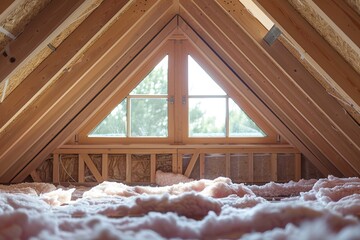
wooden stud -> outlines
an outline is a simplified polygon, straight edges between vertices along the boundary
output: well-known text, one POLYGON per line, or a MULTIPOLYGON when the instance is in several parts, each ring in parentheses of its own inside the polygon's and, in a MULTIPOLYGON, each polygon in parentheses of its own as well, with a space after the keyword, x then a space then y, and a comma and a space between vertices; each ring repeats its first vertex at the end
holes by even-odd
POLYGON ((204 179, 205 177, 205 155, 204 153, 200 153, 200 157, 199 161, 200 167, 200 179, 204 179))
POLYGON ((183 162, 183 155, 184 154, 180 153, 176 156, 178 156, 177 161, 177 173, 182 174, 183 174, 183 166, 182 168, 183 162))
POLYGON ((126 154, 126 181, 127 183, 131 183, 132 181, 132 167, 131 154, 126 154))
POLYGON ((231 155, 230 153, 226 153, 225 156, 226 157, 225 160, 225 176, 229 178, 231 177, 231 171, 230 173, 231 163, 231 155))
POLYGON ((59 154, 55 153, 54 155, 53 153, 53 183, 55 184, 59 184, 60 182, 60 177, 59 173, 60 175, 59 160, 59 154))
POLYGON ((106 153, 102 153, 102 177, 104 180, 104 181, 108 180, 108 154, 106 153))
POLYGON ((34 182, 42 182, 42 180, 39 175, 37 171, 36 170, 32 172, 31 173, 30 175, 34 182))
POLYGON ((184 174, 186 177, 190 177, 192 171, 196 163, 198 158, 199 158, 200 153, 198 150, 194 153, 193 154, 191 158, 184 174))
POLYGON ((150 157, 150 181, 151 183, 155 183, 156 169, 156 154, 151 154, 150 157))
POLYGON ((85 163, 90 170, 91 172, 94 176, 97 182, 103 182, 104 180, 101 175, 95 164, 94 164, 92 160, 88 154, 80 154, 79 157, 81 156, 83 159, 85 163))
POLYGON ((276 153, 272 153, 271 156, 271 177, 272 181, 276 182, 278 178, 277 177, 278 173, 277 172, 277 155, 276 153))
POLYGON ((177 169, 178 165, 178 154, 174 153, 172 155, 172 171, 173 173, 177 173, 178 171, 178 167, 177 169))
POLYGON ((85 181, 85 162, 83 156, 83 154, 79 154, 78 161, 78 182, 80 183, 84 183, 85 181))
POLYGON ((254 181, 254 154, 252 153, 248 153, 248 182, 253 183, 254 181))
POLYGON ((296 153, 295 156, 295 181, 299 181, 301 178, 301 153, 296 153))

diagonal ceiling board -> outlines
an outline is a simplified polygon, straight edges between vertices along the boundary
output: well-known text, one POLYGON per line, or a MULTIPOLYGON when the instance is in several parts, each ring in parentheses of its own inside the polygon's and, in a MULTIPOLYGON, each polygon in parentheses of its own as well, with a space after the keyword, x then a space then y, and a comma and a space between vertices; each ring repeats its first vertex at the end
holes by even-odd
MULTIPOLYGON (((147 9, 138 9, 139 0, 127 9, 127 11, 123 13, 109 31, 104 34, 99 40, 99 46, 96 42, 88 53, 84 53, 84 57, 94 65, 84 73, 77 74, 69 78, 75 77, 76 79, 80 78, 79 83, 68 92, 64 98, 53 108, 48 113, 48 119, 42 119, 38 125, 45 131, 37 137, 33 144, 29 144, 29 148, 18 159, 16 164, 12 165, 7 173, 3 174, 0 180, 7 182, 11 181, 16 182, 22 181, 56 148, 76 129, 83 123, 84 119, 89 117, 95 111, 96 106, 87 107, 88 103, 94 101, 99 93, 107 86, 120 69, 124 68, 138 53, 164 26, 174 15, 171 1, 158 1, 153 4, 149 4, 147 9), (106 52, 101 54, 100 58, 96 58, 94 54, 99 52, 102 44, 111 40, 116 40, 110 49, 106 48, 106 52), (47 124, 49 120, 54 122, 47 124)), ((112 84, 109 89, 113 91, 116 88, 121 86, 121 82, 126 78, 123 74, 116 84, 112 84)), ((87 63, 85 63, 78 69, 74 66, 74 72, 82 72, 86 69, 87 63)), ((48 96, 50 96, 61 87, 57 86, 47 92, 48 96)), ((32 137, 37 133, 34 128, 34 132, 26 137, 32 137)), ((102 97, 109 97, 109 94, 103 94, 102 97)), ((156 48, 156 45, 152 45, 152 49, 156 48)), ((95 101, 99 105, 102 101, 95 101)))
MULTIPOLYGON (((313 154, 294 134, 269 108, 264 102, 260 100, 258 96, 253 92, 243 80, 239 81, 239 77, 233 70, 230 74, 226 70, 228 66, 222 69, 223 73, 227 75, 229 79, 233 78, 238 80, 234 82, 234 87, 236 86, 251 103, 260 111, 265 115, 268 120, 273 126, 279 132, 291 143, 299 149, 303 153, 307 156, 312 156, 312 160, 314 161, 315 165, 324 175, 328 175, 331 172, 336 172, 336 168, 332 166, 329 170, 328 162, 323 163, 314 155, 321 156, 323 155, 319 152, 318 154, 313 154)), ((208 45, 204 43, 200 44, 201 42, 200 38, 186 23, 182 22, 180 25, 183 30, 197 46, 201 51, 205 52, 210 56, 219 54, 221 55, 226 52, 217 48, 216 54, 211 52, 215 50, 209 49, 208 45)), ((246 72, 242 75, 242 79, 246 79, 251 80, 249 74, 248 76, 246 72)), ((216 62, 216 66, 223 66, 225 62, 216 62)), ((182 13, 182 16, 185 16, 189 21, 189 17, 187 17, 185 13, 182 13)), ((202 37, 206 37, 205 34, 201 34, 202 37)), ((190 20, 194 25, 193 20, 190 20)), ((212 59, 216 59, 213 56, 212 59)), ((319 159, 325 159, 324 157, 319 159)), ((198 32, 202 32, 201 30, 198 32)))
POLYGON ((126 0, 119 1, 111 0, 105 0, 98 8, 94 10, 72 34, 61 43, 59 47, 38 66, 0 105, 0 112, 5 113, 0 116, 0 129, 2 130, 23 110, 49 85, 60 75, 67 71, 66 66, 74 61, 74 59, 80 56, 81 50, 91 43, 91 40, 97 37, 103 27, 127 2, 126 0))
MULTIPOLYGON (((277 40, 271 47, 262 40, 263 36, 267 33, 266 29, 239 3, 235 3, 230 7, 219 0, 219 3, 233 18, 236 21, 245 29, 278 64, 290 77, 289 79, 295 84, 293 94, 296 94, 298 90, 302 92, 303 100, 309 106, 308 118, 310 117, 317 130, 329 141, 333 148, 338 149, 342 144, 343 146, 339 152, 344 152, 345 157, 349 151, 355 154, 347 158, 353 162, 359 154, 360 144, 360 129, 355 121, 346 113, 338 102, 325 91, 325 90, 318 82, 288 50, 283 46, 281 42, 277 40), (318 117, 317 124, 315 121, 318 117)), ((296 108, 307 110, 303 107, 298 107, 296 108)))
MULTIPOLYGON (((268 89, 273 91, 271 98, 274 100, 278 99, 278 105, 284 110, 287 117, 294 121, 298 129, 301 129, 305 134, 303 141, 306 139, 313 144, 344 174, 348 176, 360 175, 360 163, 356 160, 360 154, 359 150, 345 138, 335 130, 331 126, 328 119, 312 105, 308 104, 303 100, 307 98, 293 83, 289 75, 285 74, 282 70, 256 42, 250 38, 246 32, 242 28, 235 25, 227 13, 220 8, 214 1, 194 0, 200 11, 210 19, 219 30, 224 32, 229 40, 240 47, 238 49, 243 52, 250 62, 260 70, 269 83, 260 86, 265 82, 259 81, 257 84, 263 89, 268 89), (246 48, 241 46, 247 46, 246 48)), ((205 20, 200 23, 204 25, 205 20)))
POLYGON ((340 93, 357 112, 360 112, 360 75, 348 64, 345 61, 310 25, 290 4, 288 1, 278 1, 256 0, 256 2, 260 8, 262 8, 273 21, 278 23, 278 25, 287 36, 292 39, 293 43, 301 46, 310 57, 309 61, 313 64, 319 66, 318 69, 323 75, 327 76, 328 83, 340 93))
POLYGON ((15 0, 2 0, 0 3, 0 14, 4 12, 15 0))
MULTIPOLYGON (((279 81, 286 78, 269 59, 252 41, 248 39, 247 33, 227 20, 223 21, 226 14, 222 15, 221 11, 216 11, 205 5, 203 6, 205 10, 197 9, 191 9, 192 5, 183 0, 183 5, 187 4, 193 16, 197 18, 197 22, 201 22, 201 27, 205 29, 209 37, 209 41, 218 41, 217 45, 212 46, 219 54, 223 49, 227 52, 219 55, 225 58, 228 63, 233 62, 232 68, 244 71, 239 75, 251 75, 252 80, 247 83, 257 94, 265 102, 297 136, 302 141, 306 141, 303 143, 308 148, 312 154, 316 154, 317 157, 311 156, 312 160, 316 161, 316 157, 332 169, 331 173, 340 173, 328 160, 318 149, 319 142, 329 151, 334 154, 332 161, 345 162, 324 140, 307 122, 276 88, 272 84, 268 77, 276 79, 279 81), (206 16, 210 11, 215 16, 211 22, 206 16), (251 67, 249 62, 256 61, 256 64, 251 67), (241 58, 240 56, 243 50, 247 53, 241 58), (259 72, 259 68, 266 72, 266 74, 259 72), (222 32, 226 32, 226 34, 222 35, 222 32), (240 69, 245 67, 245 71, 240 69), (250 61, 249 57, 253 58, 250 61), (253 66, 256 66, 255 70, 253 66)), ((348 164, 344 164, 339 168, 343 173, 352 175, 357 173, 348 164)), ((298 144, 292 143, 302 151, 304 146, 298 146, 298 144)))
POLYGON ((65 0, 63 1, 54 1, 50 2, 45 9, 38 14, 36 16, 27 26, 24 31, 16 39, 9 43, 7 47, 4 51, 5 53, 0 56, 0 82, 10 77, 9 75, 20 68, 25 65, 23 61, 30 58, 29 55, 35 56, 42 49, 54 38, 64 30, 67 26, 58 27, 81 5, 84 0, 79 0, 75 1, 71 0, 65 0), (46 24, 44 24, 44 19, 46 19, 46 24), (38 51, 34 52, 35 48, 38 51), (48 38, 52 35, 51 39, 48 38))
POLYGON ((360 18, 358 14, 344 1, 334 0, 326 0, 328 1, 320 0, 314 0, 308 3, 314 8, 316 8, 316 12, 325 20, 326 20, 331 27, 351 46, 359 52, 360 42, 360 18))

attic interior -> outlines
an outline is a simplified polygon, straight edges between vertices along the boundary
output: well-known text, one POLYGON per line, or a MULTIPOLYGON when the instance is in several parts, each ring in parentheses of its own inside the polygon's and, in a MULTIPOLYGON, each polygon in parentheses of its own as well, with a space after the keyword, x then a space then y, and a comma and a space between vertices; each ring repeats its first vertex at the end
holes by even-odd
POLYGON ((356 0, 131 0, 1 0, 0 5, 0 188, 0 239, 56 238, 129 239, 205 238, 282 239, 357 239, 360 234, 360 17, 360 3, 356 0))

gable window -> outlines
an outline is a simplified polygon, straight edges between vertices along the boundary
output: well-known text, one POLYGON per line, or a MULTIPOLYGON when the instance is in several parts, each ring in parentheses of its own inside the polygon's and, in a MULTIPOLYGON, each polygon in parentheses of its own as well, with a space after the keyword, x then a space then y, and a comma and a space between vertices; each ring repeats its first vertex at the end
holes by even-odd
MULTIPOLYGON (((147 71, 141 67, 137 68, 139 72, 130 77, 124 88, 120 92, 121 99, 112 102, 104 108, 92 122, 93 127, 89 126, 83 130, 84 134, 81 138, 84 142, 104 141, 108 143, 162 143, 177 144, 200 143, 234 143, 245 142, 249 143, 264 142, 275 142, 274 132, 267 124, 261 121, 259 126, 246 112, 249 108, 244 109, 237 104, 242 100, 236 95, 232 95, 227 92, 232 87, 227 82, 207 71, 208 67, 204 68, 205 61, 198 62, 200 54, 193 55, 194 48, 187 47, 190 43, 185 40, 180 41, 169 39, 168 48, 155 54, 157 60, 149 60, 145 62, 147 71)), ((251 114, 256 116, 255 112, 251 110, 251 114)), ((257 121, 262 118, 256 117, 257 121)))

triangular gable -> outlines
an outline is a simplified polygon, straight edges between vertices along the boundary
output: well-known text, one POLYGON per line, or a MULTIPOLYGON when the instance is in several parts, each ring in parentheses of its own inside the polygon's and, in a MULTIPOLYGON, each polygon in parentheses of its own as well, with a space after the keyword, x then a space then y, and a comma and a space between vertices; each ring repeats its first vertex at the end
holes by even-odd
MULTIPOLYGON (((228 130, 223 130, 222 134, 214 134, 215 138, 219 137, 220 139, 209 142, 223 142, 234 143, 238 142, 247 143, 275 143, 279 141, 278 134, 264 118, 259 115, 258 111, 251 106, 245 98, 231 90, 232 86, 225 81, 221 81, 221 73, 211 70, 216 80, 221 82, 221 86, 211 77, 208 75, 207 71, 210 67, 207 60, 200 58, 205 53, 199 53, 197 49, 189 42, 184 49, 183 54, 186 54, 191 62, 190 68, 195 67, 195 72, 202 72, 208 76, 202 76, 207 82, 201 83, 204 90, 206 85, 213 85, 213 89, 228 97, 222 100, 227 105, 219 106, 212 106, 212 109, 218 109, 218 115, 220 110, 223 112, 228 111, 229 119, 223 117, 223 125, 228 130), (221 140, 221 137, 226 137, 226 140, 221 140)), ((141 87, 144 81, 148 81, 147 77, 169 53, 174 58, 173 46, 174 36, 173 34, 160 50, 155 54, 156 58, 141 63, 144 67, 140 66, 139 71, 133 74, 134 78, 122 89, 121 89, 105 104, 103 109, 99 111, 79 133, 79 143, 111 143, 113 144, 126 142, 126 136, 131 138, 133 134, 126 128, 131 128, 131 116, 130 106, 126 107, 127 101, 126 96, 130 97, 134 93, 134 89, 141 87), (123 132, 116 132, 120 130, 109 130, 108 124, 115 121, 120 118, 128 118, 124 121, 119 121, 119 126, 123 132)), ((183 138, 183 143, 200 143, 205 140, 199 140, 195 137, 202 138, 205 134, 191 134, 191 129, 182 129, 190 134, 183 138)), ((190 90, 188 98, 189 106, 194 99, 190 96, 199 94, 190 90)), ((178 29, 176 32, 176 39, 181 35, 184 37, 181 41, 185 42, 185 35, 178 29)), ((168 101, 176 94, 174 89, 169 91, 168 101)), ((174 139, 162 140, 160 138, 160 143, 174 143, 174 139)), ((214 94, 210 91, 204 91, 204 95, 214 94)), ((190 115, 182 120, 192 120, 190 115)), ((159 135, 158 137, 167 137, 167 135, 159 135)), ((146 119, 143 119, 144 125, 146 125, 146 119)), ((144 139, 144 142, 149 142, 149 139, 144 139)), ((173 126, 173 123, 169 123, 169 127, 173 126)), ((170 116, 169 121, 175 118, 170 116)), ((142 119, 142 114, 137 117, 142 119)), ((129 140, 130 143, 136 140, 129 140)), ((203 103, 210 100, 206 99, 203 103)), ((153 120, 148 119, 149 123, 153 120)), ((214 115, 209 118, 215 117, 215 113, 214 115)), ((190 73, 189 78, 192 77, 190 73)), ((133 135, 135 137, 139 136, 133 135)))

